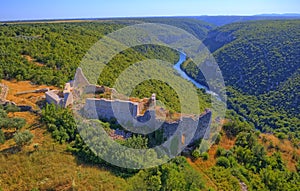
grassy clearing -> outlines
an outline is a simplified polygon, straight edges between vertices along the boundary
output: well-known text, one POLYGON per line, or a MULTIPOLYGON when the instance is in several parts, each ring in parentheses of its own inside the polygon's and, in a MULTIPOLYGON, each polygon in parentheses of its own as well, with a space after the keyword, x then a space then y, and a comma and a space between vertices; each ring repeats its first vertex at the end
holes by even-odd
POLYGON ((115 176, 109 172, 98 168, 100 167, 87 166, 79 163, 73 155, 64 151, 66 145, 59 145, 52 142, 50 135, 46 135, 43 142, 38 151, 32 151, 31 146, 27 147, 21 152, 14 154, 0 154, 0 187, 4 190, 30 190, 34 188, 37 188, 41 190, 122 190, 126 189, 126 183, 124 179, 115 176))
POLYGON ((126 190, 126 180, 117 177, 108 171, 95 166, 89 166, 82 164, 70 153, 66 152, 66 145, 61 145, 53 141, 50 134, 43 126, 37 126, 38 122, 38 117, 31 113, 27 112, 17 112, 9 115, 26 118, 27 124, 22 130, 28 129, 34 134, 34 138, 31 144, 25 147, 20 151, 18 152, 12 139, 7 140, 4 145, 0 145, 0 187, 4 190, 30 190, 37 187, 40 190, 126 190), (38 149, 33 147, 38 143, 38 149))
POLYGON ((35 61, 37 60, 28 55, 22 55, 22 57, 24 57, 28 62, 37 66, 41 67, 45 66, 43 65, 45 64, 38 62, 35 61))

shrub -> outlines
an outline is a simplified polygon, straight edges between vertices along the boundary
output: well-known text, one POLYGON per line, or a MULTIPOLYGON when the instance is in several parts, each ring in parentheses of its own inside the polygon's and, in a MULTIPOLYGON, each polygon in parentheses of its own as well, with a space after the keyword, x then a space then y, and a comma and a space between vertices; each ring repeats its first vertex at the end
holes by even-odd
POLYGON ((5 112, 19 112, 20 110, 20 108, 14 105, 10 104, 6 105, 4 109, 7 111, 5 112))
POLYGON ((225 151, 226 152, 224 148, 218 147, 216 153, 216 157, 220 157, 220 156, 224 155, 225 151))
POLYGON ((26 120, 22 118, 13 118, 12 121, 12 126, 16 128, 16 129, 20 129, 26 124, 26 120))
POLYGON ((206 152, 205 152, 201 154, 202 159, 204 160, 208 160, 209 156, 210 155, 206 152))
POLYGON ((283 134, 285 133, 279 132, 281 133, 277 133, 276 136, 280 139, 282 140, 288 138, 287 135, 283 134))
MULTIPOLYGON (((219 144, 219 143, 221 139, 221 134, 219 133, 214 136, 216 136, 215 139, 215 144, 219 144)), ((214 140, 214 139, 213 138, 213 140, 214 140)))
POLYGON ((6 118, 7 116, 7 115, 6 111, 0 108, 0 118, 6 118))
POLYGON ((221 166, 227 168, 231 167, 230 166, 230 161, 225 157, 222 156, 218 158, 216 164, 217 166, 221 166))
POLYGON ((21 147, 26 145, 30 143, 31 143, 32 140, 34 136, 33 135, 29 130, 27 130, 23 132, 19 132, 14 135, 14 140, 19 148, 20 147, 21 147))
POLYGON ((33 146, 35 150, 38 150, 39 148, 39 144, 37 143, 36 142, 33 146))
POLYGON ((199 149, 195 149, 192 153, 192 157, 196 159, 198 159, 201 155, 199 149))

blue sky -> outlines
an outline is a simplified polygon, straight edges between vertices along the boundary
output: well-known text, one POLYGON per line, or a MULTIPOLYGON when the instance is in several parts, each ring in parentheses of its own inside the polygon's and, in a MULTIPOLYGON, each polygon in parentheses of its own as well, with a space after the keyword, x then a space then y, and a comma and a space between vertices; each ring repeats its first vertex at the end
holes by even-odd
POLYGON ((52 19, 75 18, 90 18, 125 17, 154 16, 177 16, 200 15, 250 15, 266 13, 300 13, 300 0, 216 0, 4 0, 0 2, 0 20, 18 20, 41 19, 52 19))

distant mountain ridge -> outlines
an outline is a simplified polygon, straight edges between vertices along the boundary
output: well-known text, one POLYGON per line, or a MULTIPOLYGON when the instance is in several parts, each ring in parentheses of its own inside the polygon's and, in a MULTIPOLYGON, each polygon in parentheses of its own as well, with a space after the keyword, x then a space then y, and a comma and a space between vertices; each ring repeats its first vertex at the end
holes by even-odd
POLYGON ((201 40, 205 39, 209 31, 217 27, 213 24, 203 21, 191 18, 170 17, 146 17, 144 18, 129 18, 117 19, 113 19, 113 21, 118 22, 125 22, 128 24, 133 24, 129 22, 133 22, 134 25, 137 22, 141 23, 145 22, 148 23, 153 23, 164 24, 174 26, 182 29, 190 33, 196 37, 201 40))
POLYGON ((279 20, 296 19, 300 19, 300 14, 261 14, 263 15, 244 16, 195 16, 189 17, 187 18, 192 18, 203 21, 213 24, 217 26, 222 26, 233 23, 240 22, 250 21, 267 20, 279 20))
POLYGON ((287 13, 281 14, 274 13, 270 14, 263 14, 253 15, 256 16, 280 16, 285 17, 283 16, 287 17, 291 17, 289 16, 296 17, 300 17, 300 14, 296 13, 287 13))

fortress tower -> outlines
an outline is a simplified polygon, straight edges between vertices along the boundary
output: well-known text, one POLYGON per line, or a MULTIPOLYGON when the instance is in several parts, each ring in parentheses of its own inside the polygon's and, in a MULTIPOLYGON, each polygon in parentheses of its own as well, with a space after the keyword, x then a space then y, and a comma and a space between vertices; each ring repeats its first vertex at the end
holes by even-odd
POLYGON ((153 93, 150 99, 150 104, 149 109, 155 110, 156 104, 156 95, 157 94, 153 93))

